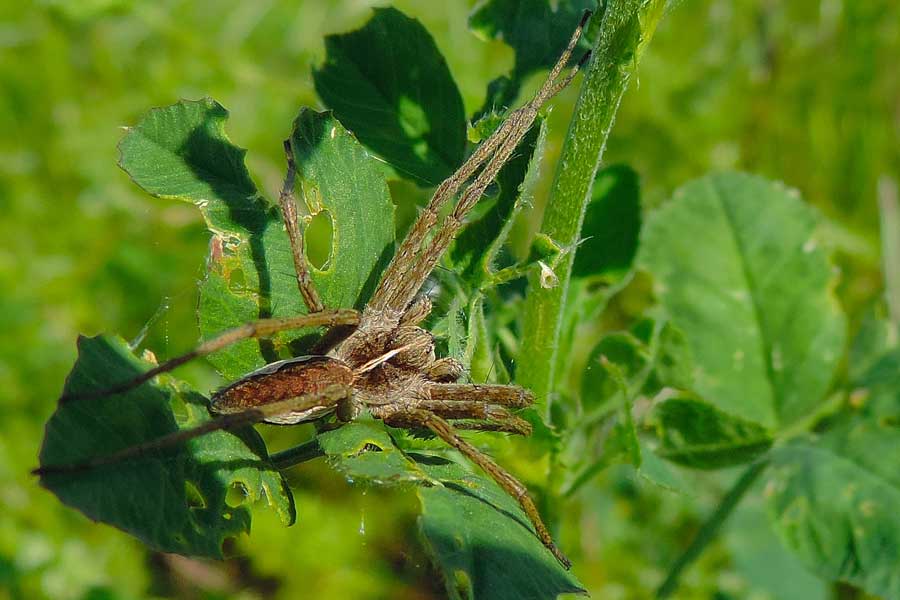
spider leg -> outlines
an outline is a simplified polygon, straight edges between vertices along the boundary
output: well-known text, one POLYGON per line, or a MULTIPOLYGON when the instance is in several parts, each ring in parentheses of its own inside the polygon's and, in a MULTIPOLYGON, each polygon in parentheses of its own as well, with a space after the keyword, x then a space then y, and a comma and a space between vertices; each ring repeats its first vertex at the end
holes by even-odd
POLYGON ((448 402, 475 401, 482 403, 514 408, 520 408, 532 405, 535 397, 527 389, 512 385, 482 384, 432 383, 427 388, 431 400, 437 402, 448 402))
POLYGON ((571 563, 554 543, 551 536, 524 485, 490 458, 459 436, 458 432, 445 420, 437 415, 423 410, 415 410, 402 413, 402 418, 413 420, 420 426, 426 427, 477 465, 508 493, 515 498, 533 525, 538 538, 566 569, 571 568, 571 563))
POLYGON ((348 396, 352 390, 348 385, 334 384, 320 392, 262 405, 245 411, 225 415, 193 428, 176 431, 157 439, 124 448, 111 454, 72 464, 41 466, 31 472, 36 475, 42 476, 65 473, 74 473, 135 458, 150 452, 175 446, 209 433, 219 430, 229 430, 251 425, 276 416, 310 409, 319 406, 329 406, 348 396))
POLYGON ((293 261, 295 266, 298 287, 301 295, 310 313, 321 312, 324 307, 314 283, 310 276, 308 264, 304 252, 303 233, 299 226, 297 208, 294 192, 294 183, 296 172, 296 165, 290 140, 284 140, 284 148, 287 164, 287 170, 282 190, 278 197, 284 222, 290 243, 293 261))
POLYGON ((510 413, 503 407, 487 404, 482 401, 475 400, 461 401, 438 401, 430 400, 417 403, 417 408, 431 412, 445 419, 454 420, 453 427, 460 430, 497 431, 516 434, 526 436, 532 434, 532 426, 526 421, 510 413))
POLYGON ((196 358, 210 354, 244 339, 268 337, 282 331, 301 328, 322 326, 331 327, 338 325, 353 325, 359 322, 359 314, 353 309, 341 309, 324 311, 292 317, 264 319, 248 323, 227 331, 203 343, 195 349, 187 353, 169 360, 131 379, 101 390, 62 395, 59 400, 60 404, 76 400, 99 398, 125 392, 138 386, 158 375, 172 370, 196 358))
POLYGON ((586 61, 590 53, 584 56, 562 80, 558 80, 580 38, 591 12, 586 11, 563 53, 538 92, 527 104, 512 112, 499 128, 487 139, 459 169, 439 186, 429 204, 415 223, 385 272, 369 306, 379 312, 389 311, 401 314, 413 299, 463 225, 465 216, 475 205, 510 157, 535 120, 542 105, 567 85, 586 61), (451 214, 445 219, 431 241, 426 243, 425 236, 437 222, 438 211, 483 164, 483 168, 470 186, 465 190, 451 214))
POLYGON ((469 421, 454 421, 452 424, 456 430, 466 430, 508 433, 525 436, 531 435, 532 431, 532 427, 530 423, 520 418, 510 414, 506 419, 489 421, 481 421, 477 420, 469 421))

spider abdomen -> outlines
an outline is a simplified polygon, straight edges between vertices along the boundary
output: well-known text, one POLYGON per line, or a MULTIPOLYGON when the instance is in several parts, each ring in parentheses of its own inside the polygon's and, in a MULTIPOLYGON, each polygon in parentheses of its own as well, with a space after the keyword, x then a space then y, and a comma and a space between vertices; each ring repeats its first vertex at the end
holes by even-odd
MULTIPOLYGON (((353 371, 342 361, 328 356, 302 356, 268 364, 220 390, 212 396, 210 406, 212 411, 221 414, 237 413, 271 403, 323 392, 331 386, 338 384, 351 386, 354 376, 353 371)), ((318 406, 310 409, 270 418, 266 422, 280 424, 292 424, 317 418, 334 410, 334 406, 318 406)))

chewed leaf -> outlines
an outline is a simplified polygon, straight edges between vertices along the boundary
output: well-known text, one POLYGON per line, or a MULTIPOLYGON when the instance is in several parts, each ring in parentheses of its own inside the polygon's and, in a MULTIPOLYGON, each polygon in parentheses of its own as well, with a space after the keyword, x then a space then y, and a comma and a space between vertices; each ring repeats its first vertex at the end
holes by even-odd
POLYGON ((724 412, 773 430, 794 424, 817 406, 828 388, 843 353, 845 321, 831 290, 833 272, 825 252, 819 247, 815 233, 819 215, 783 185, 741 173, 719 173, 691 182, 676 192, 674 198, 650 217, 644 230, 637 262, 654 276, 658 298, 683 334, 694 360, 693 388, 702 398, 724 412))
POLYGON ((398 448, 380 423, 369 421, 356 421, 333 431, 322 433, 317 437, 319 444, 332 466, 350 480, 355 482, 377 484, 397 484, 421 482, 429 478, 398 448))
MULTIPOLYGON (((285 524, 291 524, 295 517, 292 495, 280 474, 269 465, 264 445, 256 432, 249 428, 236 433, 217 431, 172 448, 153 451, 135 458, 82 471, 42 476, 41 483, 66 503, 92 518, 121 528, 157 550, 195 556, 221 558, 223 541, 250 531, 250 506, 261 499, 277 512, 285 524)), ((167 377, 162 383, 147 383, 126 393, 104 398, 74 400, 59 406, 48 422, 40 458, 41 466, 73 464, 158 438, 181 429, 194 427, 210 420, 204 397, 167 377)), ((78 359, 66 382, 66 395, 100 389, 128 379, 150 367, 133 356, 121 339, 108 337, 80 338, 78 359)))
POLYGON ((484 475, 473 473, 458 463, 430 454, 413 454, 413 458, 430 477, 438 481, 440 485, 420 487, 418 492, 422 507, 420 529, 427 547, 444 574, 447 593, 453 600, 489 598, 493 600, 532 598, 552 599, 563 593, 584 593, 582 586, 571 572, 566 571, 538 539, 529 521, 515 500, 484 475))
POLYGON ((273 216, 270 209, 260 196, 244 164, 245 150, 234 146, 225 134, 224 127, 229 112, 214 100, 207 98, 198 101, 185 101, 149 111, 136 126, 129 128, 119 145, 119 164, 139 186, 154 196, 177 199, 195 203, 200 207, 209 226, 214 231, 259 232, 273 216))
POLYGON ((327 36, 325 40, 327 56, 324 64, 314 72, 315 87, 319 95, 345 125, 368 147, 393 166, 399 176, 411 179, 422 185, 436 185, 450 174, 463 162, 466 139, 466 123, 462 99, 445 61, 431 36, 419 21, 410 18, 393 8, 379 8, 362 29, 343 34, 327 36))

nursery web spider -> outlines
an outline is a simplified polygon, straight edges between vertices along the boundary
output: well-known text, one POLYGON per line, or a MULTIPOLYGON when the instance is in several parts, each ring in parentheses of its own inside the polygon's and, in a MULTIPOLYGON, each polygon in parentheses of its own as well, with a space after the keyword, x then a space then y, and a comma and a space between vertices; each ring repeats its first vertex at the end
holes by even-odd
POLYGON ((488 139, 481 144, 456 172, 440 184, 394 255, 368 304, 362 311, 326 309, 309 274, 293 191, 296 168, 288 139, 285 143, 288 166, 279 204, 289 238, 299 291, 309 312, 300 316, 257 320, 222 333, 188 353, 158 365, 135 378, 104 390, 76 396, 62 396, 61 403, 122 393, 195 358, 213 353, 243 339, 267 337, 282 331, 317 326, 332 328, 323 339, 336 340, 319 355, 298 357, 269 364, 216 392, 211 399, 210 411, 221 416, 202 425, 76 464, 42 466, 34 472, 40 475, 82 471, 178 444, 210 432, 262 422, 287 425, 310 421, 334 413, 339 423, 353 420, 364 409, 390 426, 406 428, 426 428, 480 467, 522 506, 543 545, 568 569, 571 564, 554 543, 524 485, 456 432, 462 429, 530 435, 532 426, 509 410, 530 406, 535 401, 531 392, 518 386, 456 383, 463 373, 463 365, 451 358, 435 358, 433 335, 419 326, 432 309, 429 297, 417 293, 464 224, 464 219, 510 157, 534 121, 542 105, 569 84, 589 56, 588 52, 568 73, 563 73, 591 13, 586 12, 544 84, 527 104, 512 112, 488 139), (462 189, 459 200, 439 225, 439 212, 462 189))

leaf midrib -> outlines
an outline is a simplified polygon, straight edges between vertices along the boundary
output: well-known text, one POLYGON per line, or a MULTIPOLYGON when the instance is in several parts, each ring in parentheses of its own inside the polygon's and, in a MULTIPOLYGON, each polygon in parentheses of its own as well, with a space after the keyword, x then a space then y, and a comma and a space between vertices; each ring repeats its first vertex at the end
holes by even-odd
POLYGON ((745 284, 748 291, 753 311, 753 316, 759 332, 761 349, 766 372, 766 381, 773 404, 770 408, 775 421, 772 426, 778 426, 781 398, 775 382, 775 373, 771 354, 772 348, 771 341, 765 328, 760 303, 757 297, 755 282, 748 263, 746 250, 737 232, 738 231, 735 219, 724 199, 724 194, 716 178, 710 178, 710 185, 713 189, 713 194, 727 222, 730 235, 737 250, 738 258, 745 284))

